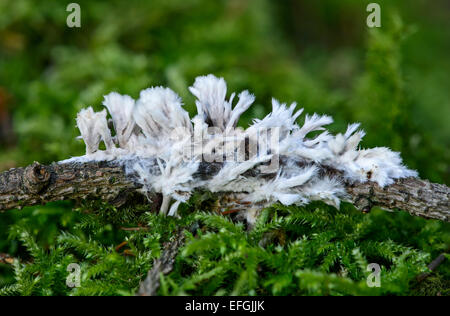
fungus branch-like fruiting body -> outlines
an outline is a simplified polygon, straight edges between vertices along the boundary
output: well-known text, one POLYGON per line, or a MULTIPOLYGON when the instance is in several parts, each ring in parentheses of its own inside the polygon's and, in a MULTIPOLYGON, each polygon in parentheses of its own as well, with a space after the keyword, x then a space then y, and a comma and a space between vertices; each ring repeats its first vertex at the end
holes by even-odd
POLYGON ((116 141, 121 148, 127 148, 127 145, 129 145, 129 140, 135 127, 134 119, 132 114, 135 107, 135 101, 130 96, 126 95, 121 95, 115 92, 112 92, 104 97, 103 105, 107 108, 112 118, 112 119, 116 133, 116 141))
POLYGON ((285 205, 305 204, 313 200, 321 200, 338 208, 341 200, 347 197, 344 183, 375 182, 381 187, 391 184, 395 179, 418 176, 416 172, 405 167, 399 154, 386 148, 359 149, 359 144, 364 135, 358 124, 350 124, 344 134, 331 135, 324 127, 334 121, 330 116, 314 114, 305 116, 303 125, 298 125, 297 120, 304 109, 297 110, 295 102, 288 106, 272 99, 272 112, 262 119, 256 119, 246 130, 236 127, 241 114, 245 112, 254 101, 254 96, 245 90, 239 94, 237 104, 233 106, 234 93, 226 100, 227 88, 225 80, 211 75, 197 77, 190 90, 196 98, 197 114, 192 120, 182 106, 181 98, 169 88, 156 87, 143 90, 136 102, 130 97, 113 92, 106 96, 103 103, 110 113, 115 131, 115 138, 110 137, 105 110, 96 113, 90 108, 80 111, 77 117, 77 123, 86 146, 86 156, 71 158, 70 161, 115 160, 125 165, 128 174, 141 184, 143 193, 156 192, 164 195, 160 213, 174 215, 180 203, 187 201, 194 189, 203 189, 215 192, 246 192, 246 202, 267 205, 278 201, 285 205), (197 172, 201 161, 219 162, 220 169, 215 175, 207 179, 194 179, 193 175, 197 172), (106 150, 102 151, 98 149, 100 141, 105 142, 106 150), (148 164, 148 158, 155 158, 158 166, 148 164), (311 132, 316 132, 314 137, 310 137, 311 132))

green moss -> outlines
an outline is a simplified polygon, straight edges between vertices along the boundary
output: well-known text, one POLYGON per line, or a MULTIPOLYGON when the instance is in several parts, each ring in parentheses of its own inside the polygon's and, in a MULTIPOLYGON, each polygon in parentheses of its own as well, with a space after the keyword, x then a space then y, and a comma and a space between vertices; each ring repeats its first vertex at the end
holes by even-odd
POLYGON ((139 283, 163 249, 163 244, 172 238, 174 232, 183 226, 188 239, 176 258, 174 270, 163 278, 165 286, 159 290, 159 294, 213 295, 217 294, 260 295, 448 295, 448 279, 445 275, 449 262, 443 262, 441 274, 433 275, 416 285, 416 277, 427 270, 426 266, 431 260, 430 253, 440 252, 440 240, 447 241, 449 224, 410 217, 407 213, 374 212, 363 215, 347 204, 340 211, 319 203, 305 207, 292 207, 274 206, 264 210, 254 228, 250 231, 241 223, 234 223, 230 217, 186 207, 181 219, 140 212, 123 209, 116 209, 101 203, 91 203, 78 209, 78 224, 69 232, 63 231, 52 238, 49 251, 43 251, 35 241, 39 234, 32 222, 20 222, 11 228, 10 238, 19 240, 31 258, 27 263, 15 266, 15 281, 0 289, 2 294, 43 295, 131 295, 137 290, 139 283), (73 289, 65 286, 66 267, 71 262, 80 263, 82 271, 82 287, 73 289), (378 263, 381 268, 381 287, 369 287, 366 282, 369 275, 367 268, 368 263, 378 263), (123 230, 124 226, 138 228, 135 230, 123 230), (405 225, 403 221, 414 221, 414 225, 405 225), (417 235, 421 238, 411 239, 411 235, 417 235))

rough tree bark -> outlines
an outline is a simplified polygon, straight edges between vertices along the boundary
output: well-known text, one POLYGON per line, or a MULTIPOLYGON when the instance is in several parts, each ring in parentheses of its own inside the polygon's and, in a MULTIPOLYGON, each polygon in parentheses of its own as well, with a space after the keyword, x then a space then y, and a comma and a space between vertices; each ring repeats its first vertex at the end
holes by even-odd
MULTIPOLYGON (((60 200, 76 200, 99 199, 117 206, 125 204, 141 187, 132 176, 126 176, 124 165, 116 161, 103 162, 72 162, 54 163, 50 165, 42 165, 36 162, 24 168, 18 168, 0 173, 0 211, 34 205, 60 200)), ((353 184, 345 184, 350 201, 360 210, 367 211, 374 206, 379 206, 389 210, 405 210, 412 215, 450 222, 450 188, 445 185, 432 183, 428 181, 415 178, 405 178, 383 188, 372 182, 353 184)), ((241 200, 245 197, 245 192, 241 193, 224 192, 216 195, 220 201, 222 210, 255 208, 255 205, 249 205, 241 200)), ((202 162, 193 179, 203 179, 211 177, 220 170, 220 163, 210 163, 202 162)), ((247 172, 246 176, 255 176, 256 171, 252 170, 247 172)), ((339 172, 323 168, 322 172, 333 173, 339 172)), ((153 202, 161 200, 155 192, 153 202)), ((155 161, 153 173, 159 172, 155 161)))

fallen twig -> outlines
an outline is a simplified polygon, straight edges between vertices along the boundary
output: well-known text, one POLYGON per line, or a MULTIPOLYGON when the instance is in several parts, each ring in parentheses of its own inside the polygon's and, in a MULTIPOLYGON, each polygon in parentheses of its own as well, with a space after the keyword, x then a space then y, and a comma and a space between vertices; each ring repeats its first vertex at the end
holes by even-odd
MULTIPOLYGON (((18 168, 0 173, 0 211, 11 209, 20 209, 25 206, 37 205, 59 200, 80 200, 99 199, 117 206, 121 206, 128 202, 136 200, 135 196, 141 187, 132 177, 126 176, 124 166, 116 161, 103 161, 101 162, 88 162, 54 163, 50 165, 42 165, 36 162, 24 168, 18 168)), ((391 210, 404 210, 415 216, 440 220, 450 222, 450 188, 445 185, 432 183, 416 178, 397 179, 394 184, 382 188, 373 182, 351 184, 347 183, 345 187, 348 194, 348 200, 361 210, 366 211, 374 206, 378 206, 391 210)), ((222 211, 255 209, 261 206, 245 202, 246 192, 218 192, 216 197, 221 201, 220 206, 222 211)), ((200 181, 204 179, 213 177, 220 169, 220 164, 202 162, 198 170, 193 177, 200 181)), ((147 197, 153 201, 161 201, 160 193, 152 192, 147 197)), ((247 177, 255 176, 258 171, 250 170, 243 175, 247 177)), ((337 172, 323 168, 322 172, 330 173, 337 172)))
POLYGON ((177 231, 177 232, 168 243, 165 244, 164 250, 160 257, 154 261, 152 269, 149 271, 147 276, 145 280, 141 282, 139 290, 137 294, 139 296, 155 296, 160 285, 160 276, 168 273, 172 271, 174 262, 179 249, 184 243, 185 238, 184 231, 181 229, 177 231))
MULTIPOLYGON (((445 253, 442 253, 438 256, 427 266, 430 271, 432 272, 436 270, 445 260, 446 259, 445 254, 446 253, 450 251, 450 249, 449 247, 445 253)), ((418 282, 422 282, 425 279, 431 275, 431 273, 426 272, 417 276, 417 280, 418 282)))

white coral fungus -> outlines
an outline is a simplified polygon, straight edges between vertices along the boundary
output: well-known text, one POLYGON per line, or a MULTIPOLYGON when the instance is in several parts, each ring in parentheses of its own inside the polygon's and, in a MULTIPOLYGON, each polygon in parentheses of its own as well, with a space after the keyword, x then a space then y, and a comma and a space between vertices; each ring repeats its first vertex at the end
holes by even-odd
POLYGON ((75 161, 104 160, 115 160, 123 162, 129 175, 134 177, 143 185, 142 192, 158 192, 164 195, 160 213, 175 215, 180 203, 187 201, 194 189, 204 189, 214 192, 247 192, 247 202, 268 205, 277 201, 286 205, 301 205, 313 200, 320 200, 338 207, 341 199, 346 197, 344 183, 373 181, 382 186, 388 185, 398 178, 417 176, 416 172, 405 167, 399 154, 386 148, 359 149, 359 144, 364 135, 358 124, 350 124, 344 134, 331 135, 324 127, 334 121, 330 116, 314 114, 305 116, 304 124, 300 127, 296 121, 304 109, 296 110, 295 102, 288 106, 272 99, 272 112, 262 119, 256 119, 246 130, 236 127, 241 114, 247 110, 256 98, 247 91, 239 93, 237 104, 233 106, 234 92, 227 101, 227 85, 223 78, 209 75, 198 77, 189 89, 196 98, 197 115, 191 121, 188 114, 182 107, 182 99, 169 88, 153 87, 142 91, 136 103, 131 97, 113 92, 105 96, 103 104, 110 112, 116 136, 111 136, 106 117, 106 111, 96 112, 90 107, 79 112, 76 121, 86 146, 86 156, 70 159, 75 161), (219 163, 220 169, 202 177, 194 177, 202 161, 219 163), (101 141, 105 142, 106 150, 102 151, 98 148, 101 141), (310 132, 323 131, 313 137, 308 137, 310 132), (276 168, 266 168, 269 163, 276 168))

